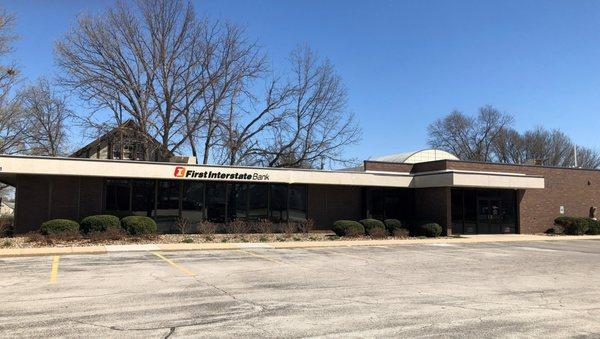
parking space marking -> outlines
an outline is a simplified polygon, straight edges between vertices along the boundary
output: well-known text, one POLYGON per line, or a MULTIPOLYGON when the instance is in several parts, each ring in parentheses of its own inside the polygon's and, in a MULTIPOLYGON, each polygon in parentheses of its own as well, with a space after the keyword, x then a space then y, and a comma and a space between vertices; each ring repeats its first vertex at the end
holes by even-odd
POLYGON ((255 257, 270 261, 278 264, 285 265, 286 263, 282 261, 269 257, 257 254, 249 251, 241 250, 235 250, 255 257))
POLYGON ((51 269, 51 275, 50 273, 49 283, 52 284, 56 283, 58 274, 58 265, 59 267, 60 256, 54 256, 53 259, 51 269))
POLYGON ((196 274, 188 269, 184 267, 165 257, 159 253, 155 252, 152 252, 152 255, 153 254, 171 265, 172 266, 176 268, 183 273, 189 276, 196 276, 196 274))

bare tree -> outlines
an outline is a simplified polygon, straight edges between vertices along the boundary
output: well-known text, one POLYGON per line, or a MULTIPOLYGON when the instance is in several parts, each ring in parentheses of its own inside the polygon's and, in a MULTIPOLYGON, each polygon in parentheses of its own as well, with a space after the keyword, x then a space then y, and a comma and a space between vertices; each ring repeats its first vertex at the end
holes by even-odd
POLYGON ((581 168, 596 169, 600 169, 600 152, 584 147, 577 147, 576 151, 577 153, 577 166, 581 168))
POLYGON ((34 85, 25 88, 18 95, 21 106, 26 115, 26 141, 29 154, 55 156, 64 155, 66 151, 67 141, 66 125, 71 113, 67 106, 65 98, 56 94, 47 80, 42 78, 34 85))
POLYGON ((299 167, 322 168, 327 164, 347 164, 353 160, 344 157, 343 151, 346 147, 355 143, 360 139, 360 130, 355 121, 354 116, 347 108, 347 93, 340 77, 329 60, 319 58, 308 46, 300 46, 291 53, 290 59, 292 68, 290 86, 290 102, 285 109, 285 119, 269 138, 269 145, 262 150, 260 155, 260 164, 272 167, 299 167))
MULTIPOLYGON (((61 84, 78 92, 83 99, 94 103, 97 109, 109 109, 113 112, 112 125, 117 125, 128 119, 134 119, 141 132, 157 137, 165 151, 177 152, 192 140, 195 154, 195 138, 199 138, 197 132, 207 121, 206 117, 226 95, 231 78, 239 77, 238 68, 244 62, 250 64, 261 63, 260 56, 254 55, 252 45, 241 38, 241 32, 231 25, 210 24, 207 20, 198 21, 191 4, 184 5, 182 1, 150 0, 138 0, 133 7, 121 2, 100 17, 83 16, 79 18, 78 23, 56 46, 57 61, 63 72, 61 84)), ((87 125, 91 126, 107 124, 92 117, 86 117, 87 125)))
POLYGON ((525 150, 527 160, 533 160, 547 166, 560 166, 564 167, 573 166, 573 144, 568 136, 558 130, 548 131, 542 127, 538 127, 533 130, 527 131, 523 135, 524 140, 525 150))
MULTIPOLYGON (((256 43, 250 43, 243 37, 243 31, 234 25, 227 24, 221 35, 217 32, 204 38, 205 46, 212 46, 206 50, 211 54, 204 58, 205 62, 204 67, 211 80, 203 94, 204 106, 201 111, 206 115, 198 114, 189 121, 196 121, 196 125, 189 128, 190 136, 194 136, 194 131, 203 131, 204 135, 195 138, 203 141, 203 156, 202 163, 207 164, 210 158, 210 152, 215 146, 227 144, 222 138, 227 138, 226 130, 221 127, 233 123, 236 105, 242 97, 253 99, 251 88, 252 82, 266 73, 267 67, 264 55, 256 43), (199 129, 200 124, 203 128, 199 129)), ((196 156, 194 140, 190 139, 193 155, 196 156)))
MULTIPOLYGON (((25 127, 23 114, 14 95, 14 88, 18 79, 18 75, 16 69, 12 66, 7 66, 4 62, 0 67, 0 154, 13 154, 22 150, 25 127)), ((15 16, 3 10, 0 13, 0 57, 4 57, 12 51, 12 42, 17 38, 13 33, 15 21, 15 16)))
POLYGON ((525 146, 525 141, 521 134, 517 131, 509 127, 508 127, 501 130, 493 141, 493 148, 494 160, 501 163, 516 164, 521 164, 526 161, 525 146))
POLYGON ((283 82, 281 77, 267 81, 266 91, 262 98, 241 88, 237 89, 229 102, 227 115, 223 117, 219 128, 220 152, 219 162, 232 165, 238 164, 283 167, 323 168, 325 164, 346 163, 350 160, 344 158, 342 152, 345 147, 356 142, 360 136, 360 129, 355 125, 353 115, 347 110, 347 95, 340 78, 328 60, 322 60, 306 46, 300 46, 292 52, 290 60, 292 66, 289 80, 283 82))
MULTIPOLYGON (((0 154, 14 154, 23 151, 24 147, 24 134, 26 127, 24 119, 25 116, 14 96, 14 88, 18 80, 18 73, 13 65, 8 65, 4 60, 0 66, 0 154)), ((13 42, 17 37, 13 32, 15 21, 15 16, 4 10, 0 10, 0 57, 4 57, 13 50, 13 42)), ((7 197, 12 195, 14 191, 8 185, 0 183, 0 197, 7 197)))
POLYGON ((476 118, 467 116, 458 111, 454 111, 447 116, 437 120, 428 126, 429 144, 433 147, 442 149, 450 152, 456 155, 461 159, 465 160, 486 161, 492 161, 494 156, 493 151, 494 143, 501 132, 512 124, 513 118, 509 115, 501 113, 493 107, 488 105, 480 108, 476 118))
POLYGON ((237 90, 230 100, 227 115, 219 126, 219 143, 217 147, 220 153, 217 161, 222 164, 235 165, 240 164, 255 165, 259 162, 268 141, 268 136, 274 133, 283 123, 286 117, 285 106, 290 97, 291 91, 290 87, 279 88, 276 80, 272 80, 266 92, 263 106, 256 107, 253 96, 245 98, 250 102, 250 111, 238 102, 244 98, 239 94, 245 91, 237 90))

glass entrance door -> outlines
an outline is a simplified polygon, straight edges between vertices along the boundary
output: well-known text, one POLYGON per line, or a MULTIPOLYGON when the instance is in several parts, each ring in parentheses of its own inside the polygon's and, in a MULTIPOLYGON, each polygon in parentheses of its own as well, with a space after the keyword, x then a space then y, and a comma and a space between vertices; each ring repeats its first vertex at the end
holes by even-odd
POLYGON ((505 210, 502 205, 502 200, 498 199, 480 198, 478 200, 478 234, 491 234, 504 233, 502 227, 504 220, 505 210))

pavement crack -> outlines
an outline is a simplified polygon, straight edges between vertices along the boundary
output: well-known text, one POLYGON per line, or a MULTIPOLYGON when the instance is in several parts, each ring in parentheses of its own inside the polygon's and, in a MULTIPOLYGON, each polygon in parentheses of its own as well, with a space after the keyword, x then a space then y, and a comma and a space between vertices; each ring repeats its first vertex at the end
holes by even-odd
POLYGON ((167 339, 171 337, 174 333, 177 327, 171 327, 169 333, 163 338, 166 339, 167 339))
POLYGON ((82 321, 73 319, 69 319, 73 322, 85 325, 97 327, 104 328, 117 331, 127 331, 127 329, 120 328, 115 326, 110 326, 98 324, 87 322, 82 321))

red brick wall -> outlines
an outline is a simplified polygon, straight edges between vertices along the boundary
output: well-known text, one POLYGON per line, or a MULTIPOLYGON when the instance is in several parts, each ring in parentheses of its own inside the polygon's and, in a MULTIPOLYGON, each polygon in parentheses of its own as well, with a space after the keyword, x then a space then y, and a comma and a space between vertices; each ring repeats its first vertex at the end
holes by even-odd
POLYGON ((308 217, 315 221, 315 229, 330 229, 334 222, 341 219, 360 220, 363 216, 362 192, 360 187, 346 186, 314 185, 308 185, 308 217))
POLYGON ((42 176, 20 175, 17 178, 15 209, 15 233, 24 233, 38 230, 41 222, 48 219, 50 215, 49 210, 49 195, 50 193, 48 177, 42 176))
POLYGON ((79 182, 78 177, 65 177, 59 176, 59 177, 50 177, 51 189, 51 195, 50 218, 55 219, 59 218, 64 219, 79 220, 78 212, 79 194, 79 182))
POLYGON ((104 198, 104 182, 103 178, 91 177, 81 177, 81 186, 79 208, 79 215, 81 219, 88 216, 102 213, 102 210, 104 198))
POLYGON ((50 219, 65 218, 79 221, 84 217, 102 212, 103 187, 103 178, 60 176, 50 176, 18 175, 17 182, 15 224, 17 233, 24 233, 32 231, 37 231, 42 223, 50 219), (79 189, 81 179, 81 191, 79 189))
POLYGON ((415 220, 416 224, 434 222, 442 226, 444 234, 451 235, 451 219, 450 188, 444 187, 437 188, 431 188, 415 189, 415 220))
POLYGON ((413 166, 412 164, 394 163, 387 162, 369 161, 364 161, 364 169, 368 171, 377 171, 400 172, 411 172, 413 166))

